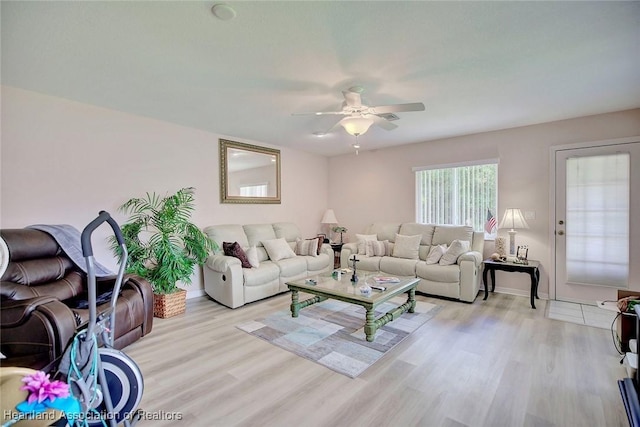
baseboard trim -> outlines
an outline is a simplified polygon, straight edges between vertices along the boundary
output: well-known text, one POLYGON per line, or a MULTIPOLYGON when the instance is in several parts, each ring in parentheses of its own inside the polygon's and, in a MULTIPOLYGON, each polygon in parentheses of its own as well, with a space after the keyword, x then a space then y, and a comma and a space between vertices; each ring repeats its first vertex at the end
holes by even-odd
MULTIPOLYGON (((517 289, 500 287, 496 287, 495 292, 500 293, 530 298, 530 291, 528 290, 517 289)), ((545 300, 549 300, 549 293, 542 293, 538 292, 539 299, 545 300)), ((484 295, 484 288, 481 288, 480 291, 481 295, 484 295)))
POLYGON ((186 299, 189 299, 201 297, 205 295, 206 294, 204 290, 205 289, 197 289, 193 290, 188 290, 187 293, 186 299))

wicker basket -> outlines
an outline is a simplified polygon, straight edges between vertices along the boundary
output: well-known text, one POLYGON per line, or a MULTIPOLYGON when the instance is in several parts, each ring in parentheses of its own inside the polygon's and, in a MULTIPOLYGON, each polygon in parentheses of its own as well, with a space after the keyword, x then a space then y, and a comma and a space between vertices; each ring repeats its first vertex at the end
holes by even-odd
POLYGON ((183 289, 182 289, 170 294, 154 294, 154 316, 160 318, 167 318, 182 314, 186 311, 186 295, 187 291, 183 289))

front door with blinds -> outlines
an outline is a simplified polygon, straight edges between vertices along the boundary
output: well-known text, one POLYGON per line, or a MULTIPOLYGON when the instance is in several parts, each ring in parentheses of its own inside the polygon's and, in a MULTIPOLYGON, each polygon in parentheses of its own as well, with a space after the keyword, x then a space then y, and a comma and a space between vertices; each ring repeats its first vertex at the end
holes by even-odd
POLYGON ((618 289, 640 289, 640 266, 637 259, 640 254, 639 227, 637 219, 640 215, 640 142, 626 143, 559 150, 555 154, 556 204, 554 233, 555 239, 555 295, 557 300, 590 303, 600 300, 616 300, 618 289))

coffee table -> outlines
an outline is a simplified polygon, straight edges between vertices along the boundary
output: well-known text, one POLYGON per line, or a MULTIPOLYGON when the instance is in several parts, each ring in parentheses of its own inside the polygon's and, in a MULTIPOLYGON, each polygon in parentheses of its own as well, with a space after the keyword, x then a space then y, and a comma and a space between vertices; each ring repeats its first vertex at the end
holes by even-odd
POLYGON ((375 274, 361 275, 357 283, 350 282, 350 274, 342 274, 340 281, 330 276, 315 276, 305 279, 297 280, 286 283, 291 291, 292 300, 291 307, 292 318, 298 317, 299 310, 310 305, 329 299, 333 299, 362 306, 366 311, 364 331, 366 335, 366 340, 370 342, 374 341, 376 331, 381 327, 400 316, 407 311, 413 313, 416 305, 415 292, 419 279, 415 277, 398 277, 401 281, 397 283, 387 283, 376 285, 387 288, 383 291, 373 289, 370 295, 362 295, 359 289, 366 281, 374 276, 383 274, 375 274), (406 302, 376 319, 375 314, 375 308, 381 304, 402 293, 407 293, 408 297, 406 302), (316 296, 299 302, 299 292, 309 293, 316 296), (309 282, 309 279, 314 280, 315 284, 309 282))

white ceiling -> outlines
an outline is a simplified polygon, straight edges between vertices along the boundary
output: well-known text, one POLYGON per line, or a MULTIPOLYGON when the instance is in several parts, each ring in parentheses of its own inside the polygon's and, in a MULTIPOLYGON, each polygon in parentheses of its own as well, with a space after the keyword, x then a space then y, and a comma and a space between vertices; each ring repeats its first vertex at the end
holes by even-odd
POLYGON ((373 126, 359 141, 365 150, 640 107, 640 2, 439 2, 405 1, 297 2, 243 1, 226 2, 238 12, 235 20, 221 21, 210 12, 214 2, 175 1, 71 2, 1 1, 2 84, 163 120, 239 139, 291 147, 328 156, 350 152, 354 139, 341 129, 321 139, 311 133, 330 129, 340 116, 291 116, 295 112, 339 109, 343 99, 341 91, 356 84, 365 87, 364 99, 371 105, 423 102, 427 111, 398 113, 397 130, 387 131, 373 126))

